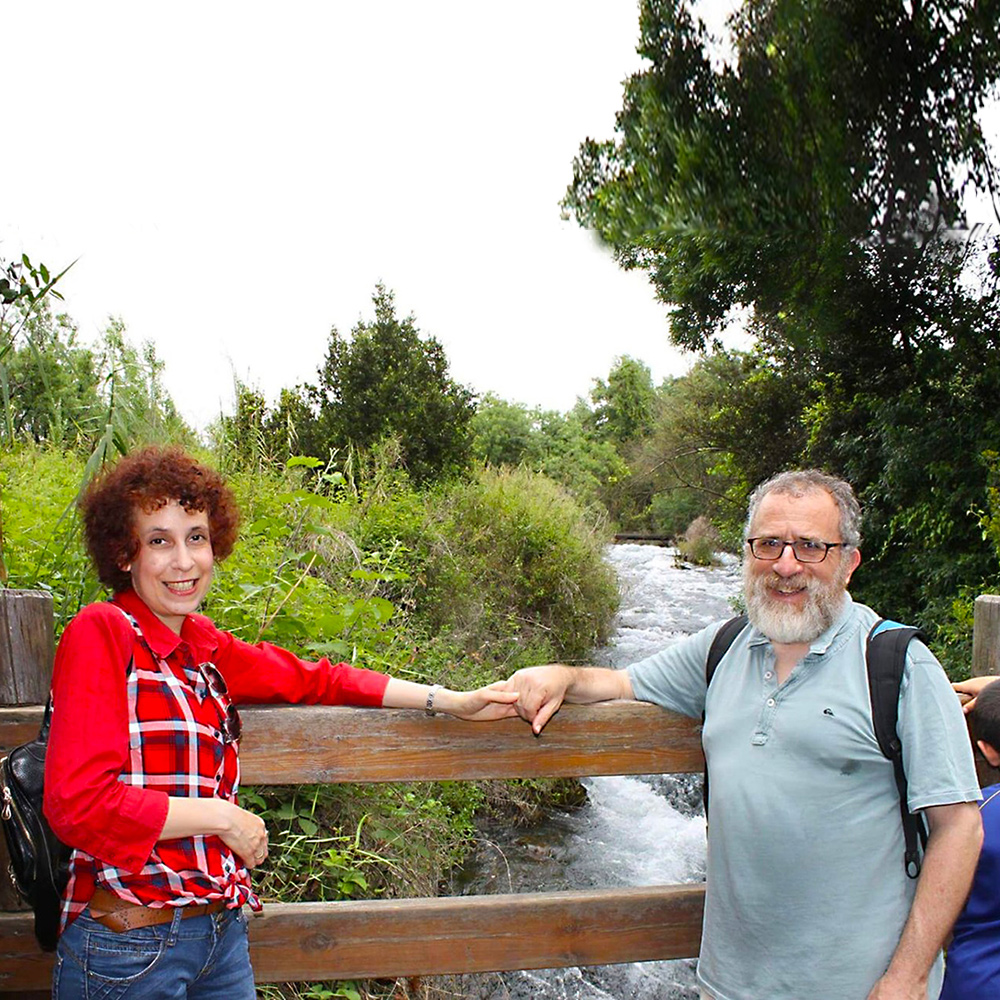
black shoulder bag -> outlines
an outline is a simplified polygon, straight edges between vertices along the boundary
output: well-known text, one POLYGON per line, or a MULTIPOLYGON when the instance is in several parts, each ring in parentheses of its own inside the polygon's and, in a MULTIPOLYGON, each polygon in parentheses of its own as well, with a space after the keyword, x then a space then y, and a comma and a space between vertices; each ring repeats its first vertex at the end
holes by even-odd
POLYGON ((45 760, 53 702, 49 697, 40 733, 35 739, 13 749, 0 760, 0 791, 2 795, 0 818, 10 857, 10 873, 17 892, 33 908, 35 934, 42 949, 49 952, 55 949, 58 937, 62 894, 67 882, 70 850, 55 837, 44 816, 42 808, 45 760))

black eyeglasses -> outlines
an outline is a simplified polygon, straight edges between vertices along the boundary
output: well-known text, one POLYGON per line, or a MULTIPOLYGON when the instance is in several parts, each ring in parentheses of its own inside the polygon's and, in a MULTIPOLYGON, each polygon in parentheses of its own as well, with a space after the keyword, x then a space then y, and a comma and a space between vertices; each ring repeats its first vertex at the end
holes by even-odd
POLYGON ((231 744, 239 741, 242 731, 241 719, 235 707, 228 697, 228 688, 224 678, 212 663, 207 662, 199 665, 199 669, 204 677, 220 716, 221 728, 224 744, 231 744), (225 703, 225 713, 221 710, 225 703))
POLYGON ((753 557, 765 561, 776 561, 781 558, 786 547, 791 547, 796 561, 803 563, 819 563, 825 560, 830 549, 844 546, 846 543, 831 543, 810 539, 784 540, 773 537, 756 537, 746 539, 753 557))

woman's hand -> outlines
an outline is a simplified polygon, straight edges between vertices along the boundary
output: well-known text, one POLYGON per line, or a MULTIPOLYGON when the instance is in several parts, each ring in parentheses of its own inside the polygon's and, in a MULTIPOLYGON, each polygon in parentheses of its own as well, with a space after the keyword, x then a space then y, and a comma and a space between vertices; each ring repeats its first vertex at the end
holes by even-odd
POLYGON ((268 837, 266 827, 261 818, 243 808, 222 800, 217 800, 230 807, 227 829, 219 834, 220 839, 244 862, 245 867, 252 869, 261 864, 268 856, 268 837))
POLYGON ((449 714, 467 721, 491 721, 516 716, 515 704, 518 694, 516 690, 508 690, 508 681, 498 681, 489 685, 470 691, 458 692, 443 688, 436 690, 433 702, 433 710, 449 714))
POLYGON ((159 839, 164 840, 200 835, 216 835, 240 858, 249 870, 264 862, 268 854, 268 837, 266 827, 262 819, 254 814, 226 800, 217 798, 201 798, 169 797, 167 817, 159 839))

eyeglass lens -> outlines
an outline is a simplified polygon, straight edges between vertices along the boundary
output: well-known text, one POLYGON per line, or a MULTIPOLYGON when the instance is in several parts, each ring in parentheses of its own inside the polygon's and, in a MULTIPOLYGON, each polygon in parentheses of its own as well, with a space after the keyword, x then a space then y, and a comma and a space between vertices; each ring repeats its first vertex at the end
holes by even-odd
POLYGON ((766 560, 779 560, 786 547, 791 547, 796 560, 800 562, 820 562, 825 559, 829 549, 834 543, 826 543, 810 539, 784 540, 776 538, 756 538, 750 540, 751 552, 756 558, 766 560))

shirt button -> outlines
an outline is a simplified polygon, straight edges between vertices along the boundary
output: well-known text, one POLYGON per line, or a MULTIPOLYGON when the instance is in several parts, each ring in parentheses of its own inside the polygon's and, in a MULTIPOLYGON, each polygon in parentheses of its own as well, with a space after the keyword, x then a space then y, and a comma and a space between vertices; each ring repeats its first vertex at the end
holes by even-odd
POLYGON ((769 698, 766 703, 768 707, 774 707, 776 703, 774 699, 773 698, 769 698))
POLYGON ((765 671, 764 677, 767 681, 771 679, 773 675, 771 671, 767 671, 766 673, 765 671))

